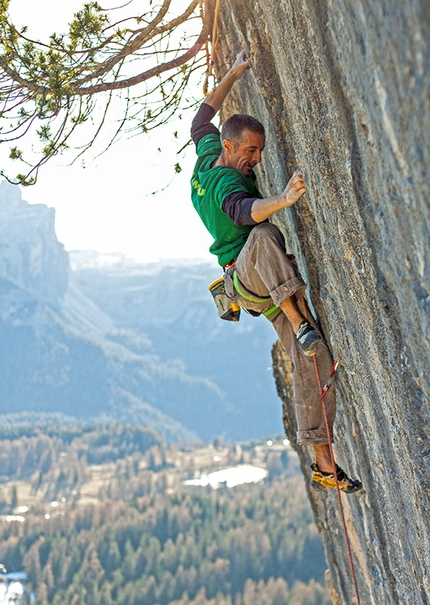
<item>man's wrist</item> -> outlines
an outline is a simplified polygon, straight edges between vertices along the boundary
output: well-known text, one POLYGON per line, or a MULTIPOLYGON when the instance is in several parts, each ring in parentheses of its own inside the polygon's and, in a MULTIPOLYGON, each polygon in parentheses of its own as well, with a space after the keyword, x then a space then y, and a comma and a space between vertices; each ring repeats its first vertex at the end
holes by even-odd
POLYGON ((281 208, 285 208, 290 206, 291 205, 288 199, 288 194, 282 193, 279 196, 279 200, 281 204, 281 208))
POLYGON ((233 82, 237 81, 240 77, 240 75, 236 69, 231 68, 227 73, 225 77, 225 79, 231 80, 233 82))

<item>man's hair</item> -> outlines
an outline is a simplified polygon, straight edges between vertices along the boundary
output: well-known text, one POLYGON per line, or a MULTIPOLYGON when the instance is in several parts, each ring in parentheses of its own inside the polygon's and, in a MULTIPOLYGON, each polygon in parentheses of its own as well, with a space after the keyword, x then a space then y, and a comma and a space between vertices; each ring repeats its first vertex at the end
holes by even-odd
POLYGON ((265 130, 263 125, 255 118, 246 114, 235 114, 230 116, 223 125, 221 131, 221 141, 228 140, 234 145, 235 149, 241 141, 244 133, 247 130, 256 134, 260 134, 265 135, 265 130))

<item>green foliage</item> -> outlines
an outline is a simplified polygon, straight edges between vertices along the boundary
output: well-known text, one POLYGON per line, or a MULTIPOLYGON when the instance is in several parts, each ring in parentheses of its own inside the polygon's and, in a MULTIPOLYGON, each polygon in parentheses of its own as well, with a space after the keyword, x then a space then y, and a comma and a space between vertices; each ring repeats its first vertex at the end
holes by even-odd
POLYGON ((102 38, 103 28, 107 25, 109 21, 106 14, 97 2, 91 2, 85 5, 81 11, 77 12, 74 19, 69 26, 69 36, 70 40, 69 49, 74 50, 77 48, 93 48, 102 38))
POLYGON ((18 147, 12 147, 10 151, 10 156, 9 154, 10 159, 22 159, 22 151, 17 148, 18 147))

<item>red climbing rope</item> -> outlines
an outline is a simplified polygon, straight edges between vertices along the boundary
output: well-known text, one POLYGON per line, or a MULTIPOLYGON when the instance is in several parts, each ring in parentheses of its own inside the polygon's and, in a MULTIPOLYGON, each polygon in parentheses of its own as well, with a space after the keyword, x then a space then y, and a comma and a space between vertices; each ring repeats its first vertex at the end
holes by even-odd
MULTIPOLYGON (((352 577, 354 585, 357 601, 357 605, 361 604, 359 593, 358 586, 353 559, 347 527, 344 512, 341 496, 333 447, 332 437, 329 424, 326 406, 324 398, 331 384, 337 366, 337 362, 334 363, 328 384, 323 389, 321 381, 316 354, 313 358, 316 376, 320 394, 320 398, 322 406, 328 440, 331 461, 333 466, 334 475, 336 484, 336 489, 342 521, 347 548, 352 577)), ((303 296, 302 300, 304 309, 304 315, 307 320, 307 303, 303 296)))

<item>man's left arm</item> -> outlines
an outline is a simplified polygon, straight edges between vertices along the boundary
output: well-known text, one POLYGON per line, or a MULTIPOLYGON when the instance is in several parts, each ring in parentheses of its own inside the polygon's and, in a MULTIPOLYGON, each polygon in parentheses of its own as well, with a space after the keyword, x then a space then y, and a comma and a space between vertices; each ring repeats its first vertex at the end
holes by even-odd
POLYGON ((296 171, 288 183, 286 189, 281 194, 267 198, 262 199, 258 198, 251 198, 247 192, 243 191, 238 191, 230 194, 225 197, 222 203, 222 209, 236 225, 255 225, 265 221, 273 214, 283 208, 291 206, 306 192, 306 186, 301 171, 296 171))
POLYGON ((251 218, 258 223, 262 222, 268 218, 273 214, 283 208, 291 206, 296 203, 301 196, 306 192, 306 185, 304 181, 302 171, 297 170, 290 179, 284 191, 278 195, 263 199, 255 199, 251 211, 251 218))
POLYGON ((249 196, 249 193, 245 191, 236 191, 226 196, 223 200, 222 205, 222 209, 233 222, 238 226, 251 225, 253 226, 259 223, 253 219, 251 215, 253 204, 257 198, 249 196))

